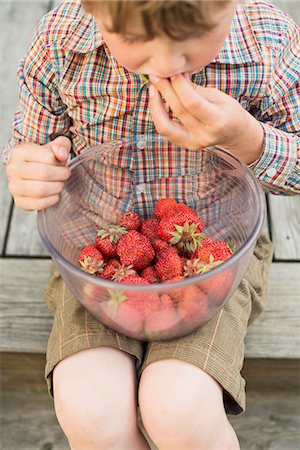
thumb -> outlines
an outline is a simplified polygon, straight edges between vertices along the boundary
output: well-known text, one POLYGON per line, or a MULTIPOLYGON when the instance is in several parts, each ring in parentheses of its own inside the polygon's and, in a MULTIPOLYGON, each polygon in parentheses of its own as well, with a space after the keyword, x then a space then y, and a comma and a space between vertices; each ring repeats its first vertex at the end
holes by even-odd
POLYGON ((63 163, 67 162, 68 157, 71 149, 71 142, 67 137, 63 136, 59 136, 52 141, 45 145, 53 152, 53 153, 55 157, 59 162, 63 162, 63 163))

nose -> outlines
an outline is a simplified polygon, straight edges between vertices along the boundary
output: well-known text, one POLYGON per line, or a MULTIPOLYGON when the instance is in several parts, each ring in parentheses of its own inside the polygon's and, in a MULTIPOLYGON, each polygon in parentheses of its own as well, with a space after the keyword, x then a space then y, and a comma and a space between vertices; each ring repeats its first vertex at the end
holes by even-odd
POLYGON ((186 58, 184 54, 175 46, 165 46, 161 48, 159 52, 152 56, 150 63, 154 74, 163 78, 168 78, 177 74, 185 71, 186 67, 186 58))

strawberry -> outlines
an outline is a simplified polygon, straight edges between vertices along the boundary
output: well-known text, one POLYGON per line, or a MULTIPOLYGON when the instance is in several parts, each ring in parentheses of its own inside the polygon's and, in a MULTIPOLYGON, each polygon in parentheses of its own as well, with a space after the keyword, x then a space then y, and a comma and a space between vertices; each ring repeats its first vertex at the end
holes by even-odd
POLYGON ((159 200, 158 200, 155 206, 154 213, 156 217, 160 219, 161 217, 162 219, 163 215, 174 210, 177 204, 176 200, 171 198, 164 198, 159 200))
POLYGON ((82 269, 87 272, 91 274, 94 274, 98 272, 102 272, 104 264, 104 258, 102 254, 97 248, 92 245, 88 245, 82 249, 79 258, 79 263, 82 269))
POLYGON ((126 266, 123 264, 119 263, 119 267, 115 268, 114 274, 112 276, 112 280, 115 281, 124 282, 123 280, 133 276, 136 276, 137 274, 136 270, 135 269, 134 270, 132 265, 126 266))
POLYGON ((120 258, 121 263, 127 265, 131 265, 137 270, 141 270, 148 266, 154 258, 155 254, 154 250, 149 239, 145 236, 139 232, 135 230, 130 230, 123 236, 122 236, 118 243, 117 249, 117 253, 120 258))
POLYGON ((145 279, 141 277, 136 273, 137 274, 133 274, 127 275, 123 277, 118 281, 124 282, 122 283, 137 284, 148 284, 148 281, 145 279))
POLYGON ((204 247, 210 247, 214 242, 212 238, 208 237, 204 238, 201 241, 201 246, 204 247))
POLYGON ((156 268, 156 272, 161 281, 166 281, 171 279, 177 276, 181 276, 183 273, 183 269, 182 262, 179 255, 175 253, 168 252, 168 253, 162 256, 157 260, 155 268, 156 268))
POLYGON ((133 333, 142 333, 143 327, 143 316, 141 312, 135 305, 135 303, 128 301, 125 294, 117 290, 109 289, 110 299, 103 305, 104 313, 108 316, 108 320, 112 323, 114 327, 117 325, 120 332, 125 331, 127 335, 129 330, 133 333))
POLYGON ((128 212, 122 216, 119 222, 120 225, 128 230, 138 230, 140 227, 142 222, 139 216, 136 212, 128 212))
POLYGON ((189 277, 194 276, 200 274, 202 269, 206 267, 206 264, 199 260, 201 259, 198 258, 187 259, 185 266, 183 268, 183 273, 184 277, 189 277))
POLYGON ((149 284, 150 283, 157 283, 159 282, 159 278, 154 267, 153 266, 149 266, 147 267, 141 271, 141 277, 147 280, 149 284))
POLYGON ((220 261, 220 260, 224 261, 228 259, 232 256, 232 253, 225 242, 221 241, 215 241, 212 248, 212 252, 215 261, 220 261))
POLYGON ((205 291, 209 300, 210 304, 218 306, 222 305, 227 298, 231 295, 233 285, 234 277, 232 272, 228 268, 220 273, 212 276, 206 280, 202 281, 199 287, 205 291))
POLYGON ((184 321, 187 323, 203 321, 207 318, 209 310, 208 305, 208 300, 206 294, 200 289, 196 286, 187 286, 182 289, 182 294, 180 299, 178 302, 178 311, 184 321))
POLYGON ((212 247, 208 246, 206 247, 202 247, 200 246, 193 254, 191 259, 198 259, 199 261, 209 263, 212 255, 212 247))
POLYGON ((167 294, 163 294, 160 298, 160 303, 158 309, 146 317, 145 324, 145 333, 147 337, 152 339, 156 337, 162 337, 170 339, 176 336, 180 330, 179 325, 181 319, 178 313, 175 308, 174 303, 171 297, 167 294))
POLYGON ((103 253, 105 257, 109 258, 113 258, 117 256, 117 244, 119 240, 123 235, 127 233, 127 229, 119 225, 111 224, 106 228, 102 228, 98 230, 95 244, 97 248, 103 253))
POLYGON ((117 268, 119 268, 121 264, 120 265, 120 261, 116 258, 112 258, 108 260, 105 267, 104 268, 102 273, 98 275, 100 276, 99 277, 107 279, 112 279, 113 276, 117 268))
POLYGON ((202 221, 192 209, 191 211, 179 211, 172 214, 163 216, 159 224, 157 233, 158 237, 173 245, 175 245, 180 249, 190 251, 195 251, 200 244, 202 237, 202 233, 204 226, 202 221))
POLYGON ((141 223, 140 232, 144 235, 152 242, 157 236, 157 232, 159 221, 156 217, 152 217, 154 218, 147 219, 141 223))

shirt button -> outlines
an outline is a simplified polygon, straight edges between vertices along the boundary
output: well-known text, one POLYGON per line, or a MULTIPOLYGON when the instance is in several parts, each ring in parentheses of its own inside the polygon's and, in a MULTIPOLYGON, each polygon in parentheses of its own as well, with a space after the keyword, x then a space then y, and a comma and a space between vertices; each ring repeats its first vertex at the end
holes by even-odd
POLYGON ((274 167, 270 167, 272 168, 267 169, 266 174, 268 177, 272 177, 276 175, 277 171, 274 167))

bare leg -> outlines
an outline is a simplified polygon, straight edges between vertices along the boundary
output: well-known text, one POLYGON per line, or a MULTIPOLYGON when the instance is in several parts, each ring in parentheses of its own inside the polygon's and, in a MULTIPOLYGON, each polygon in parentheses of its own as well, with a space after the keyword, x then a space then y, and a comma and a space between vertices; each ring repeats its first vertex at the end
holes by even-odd
POLYGON ((154 443, 162 450, 180 449, 215 450, 239 450, 240 448, 237 437, 227 418, 223 404, 222 388, 212 377, 197 367, 177 359, 170 359, 155 362, 146 367, 141 378, 139 392, 139 404, 144 425, 154 443))
POLYGON ((99 347, 81 351, 61 361, 56 367, 53 374, 55 410, 59 422, 68 440, 72 450, 126 449, 135 450, 149 450, 149 447, 139 429, 137 423, 136 384, 136 375, 133 357, 117 349, 109 347, 99 347))

